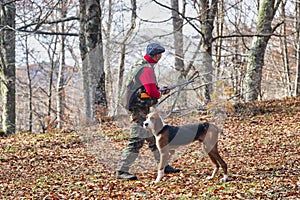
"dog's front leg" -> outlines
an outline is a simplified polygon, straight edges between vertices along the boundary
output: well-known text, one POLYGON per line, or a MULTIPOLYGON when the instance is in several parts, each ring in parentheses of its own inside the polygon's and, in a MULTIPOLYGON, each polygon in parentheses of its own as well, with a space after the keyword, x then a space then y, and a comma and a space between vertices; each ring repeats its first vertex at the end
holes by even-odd
POLYGON ((167 164, 169 155, 169 151, 165 149, 165 150, 160 151, 160 161, 158 167, 157 177, 155 181, 155 183, 161 182, 160 181, 162 178, 164 174, 164 169, 167 164))
POLYGON ((209 180, 213 179, 218 171, 219 168, 217 166, 213 171, 212 175, 207 177, 208 181, 209 180))

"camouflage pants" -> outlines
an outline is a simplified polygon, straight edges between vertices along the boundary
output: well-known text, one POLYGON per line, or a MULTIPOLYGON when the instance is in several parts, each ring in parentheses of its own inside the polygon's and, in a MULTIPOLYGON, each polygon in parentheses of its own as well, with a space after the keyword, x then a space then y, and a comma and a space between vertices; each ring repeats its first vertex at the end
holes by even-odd
POLYGON ((146 140, 148 143, 148 145, 150 149, 153 153, 154 154, 154 158, 159 162, 159 152, 156 146, 155 142, 155 138, 152 133, 146 130, 142 127, 147 115, 149 112, 149 108, 136 107, 136 108, 131 110, 131 115, 130 136, 129 142, 127 145, 122 154, 121 161, 119 162, 118 171, 121 171, 128 172, 130 167, 134 162, 137 158, 140 150, 145 142, 146 140))

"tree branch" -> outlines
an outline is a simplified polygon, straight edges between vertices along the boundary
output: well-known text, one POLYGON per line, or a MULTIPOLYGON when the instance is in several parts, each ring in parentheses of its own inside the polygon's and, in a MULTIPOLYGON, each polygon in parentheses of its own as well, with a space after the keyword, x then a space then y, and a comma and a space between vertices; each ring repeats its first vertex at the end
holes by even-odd
MULTIPOLYGON (((247 37, 260 37, 273 36, 280 37, 284 37, 287 35, 276 34, 273 33, 269 34, 238 34, 226 35, 214 37, 212 40, 213 41, 217 40, 221 38, 223 39, 226 38, 233 38, 238 37, 242 38, 247 37)), ((277 25, 275 29, 272 29, 274 30, 278 27, 277 25)))
POLYGON ((141 21, 149 23, 164 23, 169 21, 173 18, 171 17, 169 18, 164 20, 158 21, 154 21, 142 19, 141 17, 137 16, 141 21))
POLYGON ((36 30, 38 31, 32 31, 19 29, 15 29, 11 27, 6 25, 7 26, 0 25, 0 31, 5 30, 12 30, 16 32, 21 32, 34 34, 49 35, 57 35, 72 36, 79 36, 79 34, 77 33, 68 33, 54 32, 40 31, 36 30))
MULTIPOLYGON (((55 24, 62 23, 70 21, 77 20, 79 21, 79 17, 73 16, 72 17, 68 17, 59 19, 58 20, 50 21, 46 21, 41 24, 55 24)), ((28 28, 29 27, 34 26, 41 23, 37 22, 34 22, 34 23, 29 24, 22 27, 18 28, 18 30, 23 30, 28 28)))
POLYGON ((23 1, 21 0, 10 0, 12 1, 5 2, 1 5, 3 6, 7 6, 6 5, 19 1, 23 1))
POLYGON ((155 3, 163 7, 176 12, 191 25, 204 39, 204 34, 196 27, 197 26, 193 24, 190 19, 193 19, 193 18, 188 19, 190 18, 185 17, 182 13, 179 12, 179 11, 172 8, 163 4, 158 2, 157 0, 153 0, 155 3))

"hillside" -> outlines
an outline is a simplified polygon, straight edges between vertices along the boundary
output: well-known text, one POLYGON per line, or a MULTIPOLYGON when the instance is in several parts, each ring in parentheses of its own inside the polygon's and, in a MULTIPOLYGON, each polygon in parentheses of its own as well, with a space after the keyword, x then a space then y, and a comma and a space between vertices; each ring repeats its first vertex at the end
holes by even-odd
MULTIPOLYGON (((115 179, 115 166, 119 158, 121 150, 127 143, 128 130, 120 128, 118 123, 107 123, 99 127, 74 131, 55 131, 44 134, 35 134, 21 133, 0 139, 0 196, 4 199, 142 199, 259 199, 295 199, 300 196, 300 163, 299 159, 300 147, 300 98, 287 99, 252 103, 238 105, 235 113, 224 119, 224 131, 226 136, 220 139, 219 148, 221 154, 228 165, 230 181, 225 183, 220 183, 219 180, 222 176, 222 169, 215 180, 205 180, 211 172, 213 167, 207 157, 200 154, 196 143, 181 149, 172 160, 172 165, 183 170, 178 174, 166 175, 161 183, 153 185, 156 175, 152 157, 145 144, 141 156, 134 168, 140 180, 133 182, 120 181, 115 179)), ((179 124, 191 120, 207 119, 204 115, 193 115, 167 121, 171 124, 179 124)))

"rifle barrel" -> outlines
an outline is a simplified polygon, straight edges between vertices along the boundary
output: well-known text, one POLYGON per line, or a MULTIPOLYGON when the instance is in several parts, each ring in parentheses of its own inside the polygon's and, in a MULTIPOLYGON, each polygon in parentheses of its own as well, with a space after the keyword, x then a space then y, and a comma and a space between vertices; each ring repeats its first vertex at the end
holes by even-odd
POLYGON ((180 86, 188 84, 192 82, 194 82, 194 80, 190 79, 192 80, 189 80, 185 82, 180 83, 175 85, 164 88, 160 88, 160 91, 170 90, 180 86))

